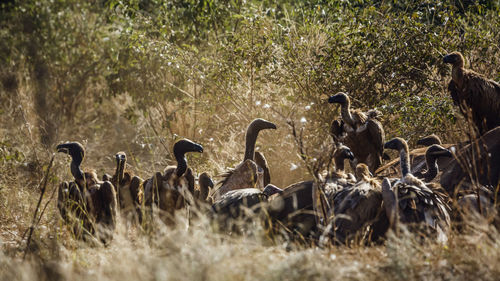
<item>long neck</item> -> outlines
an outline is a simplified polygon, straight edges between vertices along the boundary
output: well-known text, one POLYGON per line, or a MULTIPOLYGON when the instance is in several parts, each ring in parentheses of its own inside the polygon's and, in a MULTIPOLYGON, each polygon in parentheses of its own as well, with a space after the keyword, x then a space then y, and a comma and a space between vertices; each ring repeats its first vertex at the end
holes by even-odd
POLYGON ((206 200, 208 196, 209 191, 209 187, 207 186, 202 186, 200 189, 200 198, 201 196, 202 200, 206 200))
POLYGON ((177 161, 176 175, 179 177, 180 177, 184 174, 187 169, 187 163, 185 157, 185 152, 179 152, 174 154, 177 161))
POLYGON ((409 158, 408 151, 406 148, 402 148, 401 150, 400 148, 400 163, 402 175, 404 178, 409 172, 410 174, 410 162, 409 158))
POLYGON ((425 180, 428 181, 429 181, 435 178, 438 172, 437 158, 433 156, 429 155, 429 157, 426 157, 426 160, 427 170, 423 175, 425 180))
POLYGON ((70 165, 71 171, 72 174, 76 181, 83 180, 84 178, 84 173, 81 169, 80 167, 81 161, 73 159, 70 165))
POLYGON ((125 163, 127 163, 123 160, 120 160, 117 169, 117 184, 121 183, 122 179, 123 181, 124 173, 125 163))
POLYGON ((342 171, 343 173, 344 169, 344 158, 342 157, 336 157, 335 160, 335 169, 338 171, 342 171))
POLYGON ((462 86, 461 84, 464 73, 464 66, 463 62, 459 62, 455 64, 454 64, 452 68, 452 80, 456 83, 461 87, 462 86))
POLYGON ((354 125, 354 121, 350 111, 350 102, 348 99, 345 103, 341 104, 341 114, 343 121, 352 126, 354 125))
POLYGON ((255 145, 259 131, 253 128, 249 128, 247 131, 246 136, 245 150, 244 161, 248 159, 253 160, 254 160, 255 145))

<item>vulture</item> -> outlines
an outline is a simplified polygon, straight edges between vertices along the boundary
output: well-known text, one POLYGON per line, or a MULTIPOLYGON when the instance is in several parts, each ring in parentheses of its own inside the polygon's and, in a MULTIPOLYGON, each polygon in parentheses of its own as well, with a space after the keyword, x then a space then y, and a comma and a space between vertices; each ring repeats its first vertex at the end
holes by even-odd
POLYGON ((344 163, 346 159, 350 161, 354 160, 354 156, 350 149, 347 146, 341 145, 336 148, 333 156, 335 165, 335 170, 331 174, 326 177, 324 189, 325 189, 325 194, 328 199, 333 198, 337 192, 345 187, 353 184, 356 182, 356 178, 350 173, 346 174, 344 171, 345 166, 344 163))
MULTIPOLYGON (((438 144, 445 149, 453 149, 461 145, 449 144, 442 144, 438 136, 433 134, 422 138, 417 141, 417 145, 422 145, 426 147, 421 148, 417 148, 410 151, 409 155, 411 166, 411 172, 415 175, 420 175, 426 167, 426 157, 425 157, 428 147, 434 144, 438 144)), ((376 170, 375 174, 380 177, 398 177, 400 173, 400 161, 399 157, 382 166, 376 170)), ((451 158, 437 156, 437 162, 440 172, 446 169, 451 161, 451 158)))
POLYGON ((198 202, 203 202, 211 205, 212 204, 211 199, 209 196, 210 191, 214 186, 214 184, 209 174, 205 172, 201 174, 200 175, 198 179, 198 187, 196 190, 195 188, 194 197, 198 202))
POLYGON ((212 197, 215 201, 219 200, 223 194, 231 190, 247 188, 257 188, 262 190, 264 187, 264 183, 270 181, 269 169, 268 169, 266 161, 262 154, 256 157, 255 148, 257 137, 260 131, 266 129, 276 129, 276 125, 268 121, 259 118, 252 121, 248 127, 246 133, 245 152, 243 161, 237 166, 223 175, 223 179, 219 184, 218 188, 213 192, 212 197), (264 167, 260 165, 265 165, 264 167))
POLYGON ((459 106, 462 113, 466 118, 471 118, 481 136, 488 131, 500 125, 500 84, 483 76, 471 70, 464 68, 464 58, 460 52, 454 52, 447 55, 443 58, 443 62, 452 65, 452 78, 448 85, 448 89, 455 105, 459 106))
POLYGON ((338 93, 328 98, 328 103, 339 103, 341 106, 341 113, 342 121, 334 121, 331 128, 332 135, 335 134, 334 138, 348 146, 352 151, 355 157, 355 161, 351 161, 351 166, 354 170, 358 163, 366 163, 373 174, 382 162, 384 135, 384 131, 382 125, 379 120, 381 114, 376 110, 370 110, 366 113, 359 110, 350 110, 350 98, 344 93, 338 93))
POLYGON ((474 185, 479 186, 492 186, 494 190, 500 183, 500 126, 489 131, 478 139, 462 148, 456 153, 455 157, 441 176, 440 180, 440 184, 450 196, 455 197, 457 193, 466 192, 472 190, 474 185))
POLYGON ((356 177, 358 182, 337 192, 330 203, 331 207, 329 215, 333 229, 332 233, 334 234, 333 241, 340 244, 350 244, 351 242, 372 241, 376 241, 380 238, 383 237, 389 226, 385 212, 382 206, 382 196, 380 182, 373 178, 366 164, 361 163, 356 166, 356 177))
POLYGON ((97 176, 94 172, 83 172, 80 167, 85 155, 85 149, 80 143, 76 142, 61 143, 56 147, 57 151, 68 154, 72 159, 70 166, 74 181, 61 183, 58 189, 58 193, 57 206, 64 222, 71 226, 73 234, 78 238, 87 239, 93 236, 105 244, 109 243, 113 237, 113 233, 116 225, 116 206, 117 206, 115 189, 111 182, 107 181, 98 181, 97 176))
POLYGON ((221 198, 212 205, 212 212, 217 215, 217 220, 222 228, 228 229, 228 226, 236 221, 236 220, 244 218, 246 222, 251 221, 254 215, 258 213, 262 208, 262 203, 267 201, 270 196, 282 192, 283 190, 269 183, 262 191, 256 188, 248 188, 232 190, 222 195, 221 198))
POLYGON ((384 144, 384 148, 397 150, 400 154, 401 171, 402 175, 400 179, 394 180, 391 182, 388 178, 384 178, 382 184, 382 196, 387 217, 393 226, 396 226, 399 222, 408 225, 412 231, 420 231, 422 226, 424 231, 431 230, 438 235, 438 240, 443 241, 447 240, 447 233, 450 225, 449 208, 446 202, 446 196, 435 190, 439 189, 437 184, 426 184, 411 174, 408 147, 406 141, 401 138, 395 138, 384 144))
POLYGON ((117 199, 118 205, 121 213, 124 217, 140 223, 142 223, 143 216, 142 211, 142 207, 144 200, 143 179, 137 176, 135 176, 130 172, 125 170, 127 158, 125 152, 119 152, 115 155, 116 163, 116 170, 110 181, 116 187, 117 199))
POLYGON ((433 180, 437 175, 439 170, 438 165, 438 160, 440 157, 444 157, 448 159, 452 159, 453 155, 450 150, 446 149, 441 146, 437 144, 433 144, 427 148, 425 154, 426 170, 421 170, 414 173, 416 177, 421 179, 425 182, 429 182, 433 180))
POLYGON ((493 195, 495 191, 492 187, 479 186, 479 193, 470 193, 459 197, 458 201, 456 206, 458 210, 455 217, 459 222, 465 222, 469 217, 467 216, 473 215, 472 219, 481 215, 494 225, 498 229, 500 226, 500 218, 497 216, 498 212, 496 208, 495 199, 493 195))
POLYGON ((178 166, 170 166, 166 167, 163 173, 157 172, 155 175, 144 182, 145 205, 152 210, 153 204, 159 207, 161 211, 160 218, 168 225, 174 225, 175 221, 174 217, 176 211, 181 209, 193 202, 194 184, 195 180, 191 168, 188 168, 185 154, 189 152, 203 152, 203 147, 199 144, 193 142, 187 139, 177 141, 174 145, 173 152, 178 166))
MULTIPOLYGON (((322 207, 317 204, 316 196, 319 184, 312 180, 295 183, 287 187, 270 202, 267 206, 267 212, 275 223, 285 226, 285 230, 290 230, 294 233, 298 233, 302 237, 310 237, 315 235, 317 231, 316 225, 319 219, 315 210, 322 207)), ((337 192, 347 186, 352 185, 355 181, 352 175, 347 175, 343 172, 345 159, 352 160, 354 156, 347 146, 338 146, 334 154, 335 168, 336 170, 325 178, 322 184, 327 200, 334 197, 337 192)))

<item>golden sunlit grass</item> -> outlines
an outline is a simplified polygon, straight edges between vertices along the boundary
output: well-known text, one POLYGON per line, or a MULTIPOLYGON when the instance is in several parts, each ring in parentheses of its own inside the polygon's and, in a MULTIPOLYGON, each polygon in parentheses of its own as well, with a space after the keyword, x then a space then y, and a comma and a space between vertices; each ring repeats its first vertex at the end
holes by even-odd
MULTIPOLYGON (((453 231, 446 245, 429 240, 423 242, 403 231, 398 238, 391 233, 383 245, 366 247, 360 246, 346 247, 342 246, 321 248, 287 242, 283 237, 269 238, 260 224, 256 222, 245 235, 226 234, 214 231, 209 219, 202 214, 189 225, 183 215, 178 217, 177 229, 168 228, 158 221, 153 232, 145 233, 120 220, 114 239, 108 247, 90 245, 73 239, 63 225, 51 195, 60 179, 70 179, 67 156, 57 154, 43 205, 50 200, 48 207, 36 229, 26 260, 22 259, 26 246, 26 238, 21 241, 21 236, 29 226, 38 197, 37 182, 27 183, 26 177, 32 173, 27 169, 7 162, 2 165, 2 185, 0 191, 1 236, 3 250, 0 259, 0 279, 5 280, 195 280, 328 280, 336 279, 391 280, 451 279, 455 280, 486 279, 494 280, 499 272, 500 256, 498 234, 494 228, 484 223, 471 224, 462 232, 453 231)), ((110 171, 111 165, 94 168, 110 171)), ((89 166, 93 157, 89 156, 84 163, 89 166)), ((150 171, 138 170, 144 178, 150 171)))

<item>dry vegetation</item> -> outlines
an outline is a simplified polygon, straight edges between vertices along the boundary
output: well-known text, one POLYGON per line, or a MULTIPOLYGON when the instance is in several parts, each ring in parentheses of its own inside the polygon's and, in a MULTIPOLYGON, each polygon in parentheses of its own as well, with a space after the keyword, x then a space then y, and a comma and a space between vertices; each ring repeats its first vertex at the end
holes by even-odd
POLYGON ((411 235, 390 236, 384 245, 369 247, 318 247, 292 244, 280 237, 270 239, 258 223, 250 233, 240 236, 216 233, 205 216, 188 228, 184 220, 176 230, 160 226, 148 234, 121 223, 110 247, 92 246, 73 240, 62 223, 53 197, 59 181, 71 179, 67 156, 58 153, 51 168, 48 164, 58 142, 72 140, 83 142, 88 152, 82 167, 95 169, 99 175, 113 172, 115 152, 127 152, 131 170, 145 179, 173 162, 171 145, 179 138, 188 138, 204 145, 204 153, 188 155, 188 162, 197 175, 206 170, 216 176, 243 159, 245 126, 257 116, 275 122, 279 130, 261 133, 257 145, 270 163, 273 184, 282 187, 302 179, 310 179, 306 165, 313 165, 331 141, 327 128, 339 110, 325 102, 327 95, 340 91, 350 92, 355 107, 379 109, 384 115, 386 138, 400 136, 410 140, 410 146, 420 136, 436 132, 446 143, 462 140, 465 126, 446 91, 449 69, 441 62, 443 54, 458 49, 468 58, 470 67, 498 81, 500 77, 500 18, 498 2, 492 1, 449 1, 439 4, 432 1, 337 1, 309 1, 306 5, 292 1, 167 1, 15 1, 0 5, 0 206, 0 280, 310 280, 353 279, 369 280, 434 279, 499 279, 500 239, 495 227, 477 220, 460 232, 454 231, 446 245, 428 241, 415 241, 411 235), (28 248, 26 238, 41 190, 43 177, 47 173, 49 177, 42 208, 46 206, 28 248), (288 121, 303 127, 306 161, 301 160, 288 121))

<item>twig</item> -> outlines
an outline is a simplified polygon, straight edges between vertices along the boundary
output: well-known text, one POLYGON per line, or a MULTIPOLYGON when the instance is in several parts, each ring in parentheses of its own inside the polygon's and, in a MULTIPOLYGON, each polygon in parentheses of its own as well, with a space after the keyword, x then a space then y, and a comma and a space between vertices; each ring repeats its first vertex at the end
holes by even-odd
MULTIPOLYGON (((292 134, 299 149, 300 156, 304 161, 309 172, 314 178, 314 180, 317 184, 318 189, 319 193, 319 199, 321 207, 321 212, 323 216, 323 224, 327 225, 328 223, 327 219, 328 217, 327 213, 330 208, 327 200, 326 199, 326 195, 324 189, 324 185, 327 181, 323 182, 320 180, 319 171, 321 168, 321 164, 316 167, 310 167, 307 162, 307 158, 304 150, 303 137, 303 130, 300 131, 300 136, 298 136, 296 130, 295 123, 291 120, 286 123, 292 128, 292 134)), ((316 201, 316 198, 312 199, 316 201)))
POLYGON ((41 189, 41 193, 38 201, 30 228, 25 251, 23 256, 23 260, 24 260, 28 251, 30 245, 31 239, 34 229, 36 225, 40 220, 37 221, 37 216, 43 197, 46 190, 46 188, 51 167, 52 167, 55 156, 55 153, 53 153, 45 175, 43 183, 41 189))

